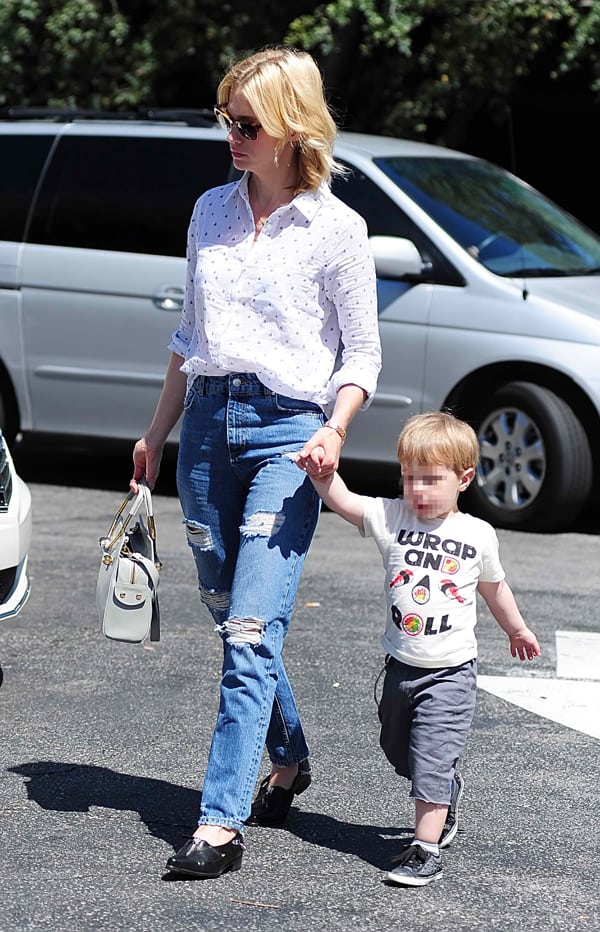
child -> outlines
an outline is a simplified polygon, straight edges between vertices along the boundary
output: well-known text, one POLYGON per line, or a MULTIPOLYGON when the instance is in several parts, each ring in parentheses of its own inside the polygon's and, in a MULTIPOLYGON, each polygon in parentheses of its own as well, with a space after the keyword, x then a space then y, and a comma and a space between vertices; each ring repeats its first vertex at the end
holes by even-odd
POLYGON ((411 417, 398 439, 398 455, 403 477, 404 499, 373 498, 352 493, 337 473, 322 476, 318 448, 309 455, 302 449, 296 463, 308 473, 325 504, 359 529, 360 535, 374 537, 386 569, 387 622, 382 644, 387 654, 385 676, 379 712, 382 748, 398 774, 411 780, 416 812, 414 838, 397 859, 397 866, 386 875, 391 883, 421 887, 442 876, 441 849, 451 843, 458 829, 457 812, 465 781, 455 768, 467 740, 474 712, 476 692, 476 591, 481 594, 499 625, 509 637, 511 654, 525 661, 541 654, 537 639, 524 622, 500 565, 496 533, 488 523, 458 510, 457 497, 473 480, 479 453, 476 435, 470 426, 446 412, 431 412, 411 417))

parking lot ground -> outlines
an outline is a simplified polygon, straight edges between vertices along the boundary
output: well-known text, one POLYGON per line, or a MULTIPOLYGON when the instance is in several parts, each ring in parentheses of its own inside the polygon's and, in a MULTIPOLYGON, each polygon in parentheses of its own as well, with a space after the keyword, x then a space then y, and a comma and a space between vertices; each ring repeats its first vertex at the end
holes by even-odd
MULTIPOLYGON (((600 896, 597 877, 599 789, 598 738, 480 689, 474 727, 463 763, 466 784, 458 839, 444 854, 444 878, 420 890, 385 885, 385 872, 413 823, 406 783, 394 775, 379 748, 374 686, 381 665, 382 567, 375 548, 333 514, 323 513, 305 569, 285 656, 310 741, 314 783, 296 802, 284 829, 248 828, 242 870, 211 881, 180 880, 164 873, 165 860, 194 828, 203 770, 216 711, 221 647, 199 597, 174 495, 155 495, 160 554, 164 564, 160 590, 164 634, 160 644, 143 646, 108 642, 101 634, 93 602, 101 536, 122 497, 117 491, 31 483, 34 511, 30 599, 21 616, 0 626, 0 659, 5 677, 0 692, 0 807, 2 819, 0 930, 200 930, 210 932, 398 929, 410 932, 451 929, 455 932, 600 930, 600 896)), ((481 676, 522 678, 528 685, 557 683, 557 630, 593 635, 598 629, 600 539, 595 533, 575 531, 557 536, 499 532, 503 561, 523 612, 542 643, 542 658, 525 668, 510 658, 504 635, 482 608, 479 630, 481 676)))

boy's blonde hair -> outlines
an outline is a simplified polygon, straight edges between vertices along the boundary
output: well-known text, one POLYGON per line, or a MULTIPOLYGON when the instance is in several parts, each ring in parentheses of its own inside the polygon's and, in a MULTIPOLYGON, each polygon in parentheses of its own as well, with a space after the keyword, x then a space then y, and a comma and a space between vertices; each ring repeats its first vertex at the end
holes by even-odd
POLYGON ((333 172, 344 172, 333 159, 333 144, 338 131, 325 99, 322 77, 315 61, 308 53, 291 48, 280 47, 260 51, 232 66, 219 84, 217 92, 217 105, 226 108, 230 98, 236 90, 241 90, 248 100, 259 122, 267 134, 280 141, 281 148, 294 135, 294 144, 298 154, 299 178, 294 194, 317 190, 323 181, 329 182, 333 172))
POLYGON ((469 468, 475 468, 479 459, 479 447, 476 435, 471 426, 448 412, 432 411, 412 416, 403 427, 398 440, 397 453, 400 463, 414 463, 422 465, 433 464, 441 465, 453 470, 458 476, 469 468))

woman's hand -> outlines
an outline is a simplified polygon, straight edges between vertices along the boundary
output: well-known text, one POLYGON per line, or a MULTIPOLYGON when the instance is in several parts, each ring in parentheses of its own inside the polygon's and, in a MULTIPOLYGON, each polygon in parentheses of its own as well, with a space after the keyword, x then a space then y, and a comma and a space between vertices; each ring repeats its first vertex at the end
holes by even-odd
POLYGON ((144 477, 148 486, 153 489, 159 474, 164 445, 182 413, 186 389, 187 377, 181 370, 184 358, 172 352, 170 357, 164 382, 152 422, 145 435, 135 445, 133 453, 134 473, 129 486, 134 492, 138 492, 138 480, 144 477))
POLYGON ((336 431, 329 427, 323 427, 316 431, 299 452, 296 458, 296 464, 312 478, 325 479, 337 472, 342 444, 342 439, 336 431))
POLYGON ((152 447, 145 436, 135 443, 133 454, 134 470, 133 476, 129 484, 131 489, 137 493, 138 489, 138 480, 144 479, 151 490, 153 489, 158 477, 160 470, 160 465, 162 457, 163 447, 152 447))
POLYGON ((314 479, 327 479, 337 472, 342 447, 345 435, 345 430, 358 410, 366 401, 367 395, 364 389, 352 382, 341 386, 337 394, 334 408, 330 415, 330 426, 323 426, 316 431, 296 456, 296 464, 314 479), (342 430, 338 432, 338 425, 342 430))

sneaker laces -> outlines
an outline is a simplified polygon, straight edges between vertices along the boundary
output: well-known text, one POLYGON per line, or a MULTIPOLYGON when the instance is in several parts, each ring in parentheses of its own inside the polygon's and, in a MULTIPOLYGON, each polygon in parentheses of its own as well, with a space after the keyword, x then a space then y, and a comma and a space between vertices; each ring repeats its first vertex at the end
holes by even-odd
POLYGON ((413 861, 417 861, 420 866, 426 861, 427 853, 419 844, 412 844, 401 852, 401 853, 393 858, 391 863, 395 865, 403 865, 408 864, 413 861))

